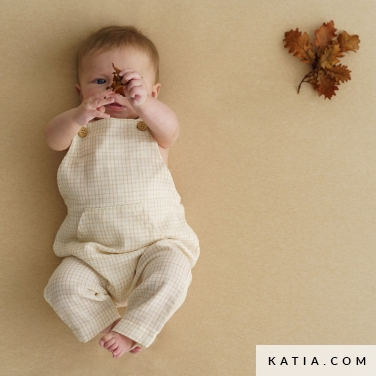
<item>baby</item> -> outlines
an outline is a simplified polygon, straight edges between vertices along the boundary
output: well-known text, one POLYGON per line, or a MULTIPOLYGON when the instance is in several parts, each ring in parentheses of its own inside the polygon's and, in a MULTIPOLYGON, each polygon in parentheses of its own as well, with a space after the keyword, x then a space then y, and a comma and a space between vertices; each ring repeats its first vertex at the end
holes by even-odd
POLYGON ((161 86, 159 82, 159 56, 154 44, 134 27, 105 27, 89 37, 79 51, 77 59, 78 83, 76 89, 82 101, 80 105, 55 117, 46 128, 46 143, 54 150, 69 149, 58 170, 58 187, 68 209, 67 215, 57 234, 54 245, 54 253, 63 259, 46 286, 44 294, 46 300, 81 342, 86 342, 102 332, 99 344, 112 353, 115 359, 127 352, 135 353, 150 346, 167 321, 184 302, 191 279, 191 269, 195 264, 199 255, 199 245, 197 237, 185 221, 184 210, 167 166, 169 148, 173 146, 179 136, 179 124, 175 113, 166 105, 157 99, 161 86), (112 92, 113 64, 120 69, 125 96, 112 92), (116 309, 121 306, 128 306, 122 318, 116 309))

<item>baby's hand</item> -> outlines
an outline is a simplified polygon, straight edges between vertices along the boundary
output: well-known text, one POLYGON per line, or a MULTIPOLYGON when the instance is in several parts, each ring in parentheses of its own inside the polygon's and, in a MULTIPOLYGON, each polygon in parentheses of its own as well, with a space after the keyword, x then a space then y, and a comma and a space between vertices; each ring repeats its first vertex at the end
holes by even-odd
POLYGON ((79 125, 84 126, 91 120, 95 118, 110 118, 110 115, 105 113, 105 108, 104 106, 113 102, 114 102, 114 94, 112 93, 112 89, 104 91, 104 92, 88 98, 84 100, 76 110, 73 116, 73 120, 79 125))
POLYGON ((139 106, 146 102, 148 93, 147 92, 147 87, 143 77, 141 77, 139 73, 130 69, 123 69, 119 74, 122 78, 122 83, 125 85, 124 90, 126 97, 132 106, 139 106))

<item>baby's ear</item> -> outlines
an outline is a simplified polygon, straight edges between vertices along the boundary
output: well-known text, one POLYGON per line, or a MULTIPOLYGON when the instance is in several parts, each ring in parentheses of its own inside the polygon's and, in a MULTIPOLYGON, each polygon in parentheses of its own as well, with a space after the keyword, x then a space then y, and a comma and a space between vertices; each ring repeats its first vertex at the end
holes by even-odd
POLYGON ((76 84, 75 86, 76 90, 80 97, 81 101, 83 100, 81 89, 79 84, 76 84))
POLYGON ((152 90, 151 96, 155 98, 157 98, 159 94, 161 88, 161 84, 159 83, 157 83, 153 85, 152 90))

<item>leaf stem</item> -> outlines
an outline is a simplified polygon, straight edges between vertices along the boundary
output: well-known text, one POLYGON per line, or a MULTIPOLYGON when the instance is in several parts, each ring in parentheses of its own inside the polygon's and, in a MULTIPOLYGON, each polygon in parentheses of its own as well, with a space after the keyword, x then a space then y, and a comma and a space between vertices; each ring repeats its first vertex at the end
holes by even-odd
POLYGON ((311 71, 307 74, 306 74, 300 83, 298 87, 297 93, 299 94, 301 86, 303 82, 308 82, 310 81, 305 79, 309 78, 315 74, 316 70, 317 69, 314 69, 311 71))

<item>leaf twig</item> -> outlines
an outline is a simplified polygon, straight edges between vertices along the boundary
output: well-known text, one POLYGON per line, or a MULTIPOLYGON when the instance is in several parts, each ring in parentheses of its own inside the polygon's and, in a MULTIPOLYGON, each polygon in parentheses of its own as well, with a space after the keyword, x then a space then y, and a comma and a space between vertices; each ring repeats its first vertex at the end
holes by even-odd
POLYGON ((305 79, 308 78, 312 76, 316 73, 316 69, 314 69, 304 76, 304 77, 301 81, 298 87, 297 93, 299 94, 302 83, 310 83, 308 82, 310 81, 305 79))

